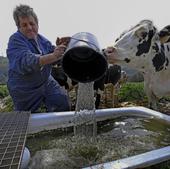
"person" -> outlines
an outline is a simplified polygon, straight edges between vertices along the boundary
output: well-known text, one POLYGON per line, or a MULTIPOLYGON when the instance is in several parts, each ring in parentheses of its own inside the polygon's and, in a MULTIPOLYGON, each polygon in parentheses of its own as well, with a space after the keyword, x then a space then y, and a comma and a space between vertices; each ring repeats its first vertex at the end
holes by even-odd
POLYGON ((7 85, 8 89, 13 101, 14 105, 14 109, 17 111, 25 111, 38 112, 43 104, 48 112, 51 111, 66 111, 70 110, 70 105, 69 98, 64 89, 62 89, 58 82, 51 76, 51 69, 52 65, 62 58, 67 45, 69 42, 69 37, 58 38, 56 47, 48 40, 45 37, 38 33, 39 26, 38 23, 38 18, 34 10, 30 6, 21 4, 21 5, 15 7, 13 12, 13 16, 15 23, 17 27, 17 31, 10 36, 6 52, 9 61, 8 80, 7 85))

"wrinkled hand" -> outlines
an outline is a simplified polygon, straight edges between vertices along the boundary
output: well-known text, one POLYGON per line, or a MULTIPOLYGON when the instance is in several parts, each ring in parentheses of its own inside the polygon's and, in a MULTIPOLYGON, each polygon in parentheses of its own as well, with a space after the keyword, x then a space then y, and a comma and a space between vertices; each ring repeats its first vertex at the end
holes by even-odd
POLYGON ((62 44, 60 45, 59 45, 55 48, 53 53, 57 60, 61 59, 66 49, 66 46, 62 44))
POLYGON ((56 43, 57 47, 59 45, 63 45, 67 46, 70 41, 71 37, 60 37, 62 38, 57 37, 56 43))

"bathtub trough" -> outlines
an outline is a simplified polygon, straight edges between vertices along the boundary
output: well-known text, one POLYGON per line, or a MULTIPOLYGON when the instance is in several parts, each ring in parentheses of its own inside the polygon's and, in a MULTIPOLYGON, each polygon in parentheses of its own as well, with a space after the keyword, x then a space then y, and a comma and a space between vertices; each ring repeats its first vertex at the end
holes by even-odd
MULTIPOLYGON (((97 169, 102 167, 102 169, 109 169, 113 168, 118 169, 134 169, 136 168, 150 166, 165 161, 170 160, 170 146, 167 146, 162 148, 133 156, 123 159, 121 159, 107 163, 105 163, 85 168, 83 169, 97 169)), ((31 114, 29 121, 28 130, 28 134, 38 133, 39 132, 47 130, 51 130, 55 129, 60 128, 70 127, 74 125, 73 121, 74 117, 74 111, 71 111, 67 112, 55 112, 43 113, 31 114)), ((130 116, 142 117, 155 118, 170 124, 170 116, 161 113, 144 107, 137 107, 116 108, 104 109, 100 109, 96 110, 96 121, 102 121, 112 119, 117 117, 130 116)))

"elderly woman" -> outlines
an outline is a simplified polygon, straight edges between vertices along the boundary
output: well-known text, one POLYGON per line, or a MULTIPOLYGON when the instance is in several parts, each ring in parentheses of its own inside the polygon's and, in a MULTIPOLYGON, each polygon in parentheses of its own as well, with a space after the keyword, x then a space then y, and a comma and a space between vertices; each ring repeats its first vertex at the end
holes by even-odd
POLYGON ((27 5, 20 5, 15 8, 13 12, 13 16, 18 30, 9 38, 8 46, 7 51, 7 55, 9 62, 8 82, 7 85, 11 96, 13 100, 15 111, 29 111, 34 112, 38 111, 43 102, 48 112, 49 111, 66 111, 70 110, 70 105, 67 94, 65 92, 60 86, 57 81, 55 81, 51 75, 51 64, 59 60, 62 56, 64 52, 69 41, 69 37, 58 39, 59 45, 56 47, 53 46, 50 41, 38 33, 38 20, 37 16, 32 8, 27 5))

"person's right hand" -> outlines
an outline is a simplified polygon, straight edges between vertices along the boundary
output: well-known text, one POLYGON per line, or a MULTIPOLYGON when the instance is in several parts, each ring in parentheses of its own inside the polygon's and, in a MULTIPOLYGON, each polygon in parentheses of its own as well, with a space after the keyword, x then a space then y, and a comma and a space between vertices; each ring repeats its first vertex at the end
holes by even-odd
POLYGON ((62 45, 58 45, 54 50, 53 54, 56 58, 56 61, 62 58, 63 55, 66 49, 66 46, 61 44, 62 45))
POLYGON ((42 54, 39 58, 39 62, 40 66, 44 66, 45 65, 54 63, 60 60, 60 58, 61 60, 66 49, 66 46, 64 45, 58 45, 54 50, 54 52, 49 54, 43 55, 42 54))

